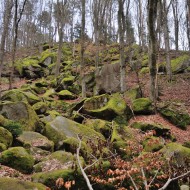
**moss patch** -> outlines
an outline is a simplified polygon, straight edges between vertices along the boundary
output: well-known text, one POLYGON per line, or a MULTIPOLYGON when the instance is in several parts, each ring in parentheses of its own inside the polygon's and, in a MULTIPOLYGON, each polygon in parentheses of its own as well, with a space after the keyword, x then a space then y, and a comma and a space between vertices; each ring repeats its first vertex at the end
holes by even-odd
POLYGON ((41 190, 45 190, 48 188, 42 184, 38 183, 35 183, 27 181, 22 181, 17 179, 2 177, 0 179, 0 189, 3 190, 34 190, 32 189, 41 190))
POLYGON ((13 141, 13 137, 11 133, 6 129, 2 127, 0 127, 0 143, 3 143, 6 147, 7 148, 11 146, 13 141))
POLYGON ((20 171, 24 173, 30 173, 32 171, 34 163, 34 160, 32 156, 22 147, 11 147, 13 148, 9 148, 9 149, 2 152, 0 158, 0 163, 4 164, 5 165, 9 166, 20 171))
POLYGON ((153 109, 151 100, 147 98, 139 98, 135 100, 132 102, 132 108, 134 112, 134 113, 139 114, 148 114, 152 113, 153 109))

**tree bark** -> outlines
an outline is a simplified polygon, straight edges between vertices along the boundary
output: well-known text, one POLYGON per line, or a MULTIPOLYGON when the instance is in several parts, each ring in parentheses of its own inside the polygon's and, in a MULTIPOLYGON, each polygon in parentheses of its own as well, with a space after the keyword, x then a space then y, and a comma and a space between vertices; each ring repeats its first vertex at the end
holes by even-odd
POLYGON ((118 16, 119 35, 120 51, 120 88, 121 92, 124 92, 126 89, 126 68, 125 64, 124 49, 124 42, 125 26, 125 18, 123 10, 124 6, 124 4, 125 0, 118 0, 119 5, 118 16))
POLYGON ((150 98, 154 103, 155 108, 156 108, 157 92, 157 87, 156 78, 157 74, 156 61, 157 57, 156 53, 156 47, 157 43, 156 36, 155 23, 157 15, 157 6, 158 0, 148 0, 148 22, 149 40, 149 59, 150 77, 150 98))
POLYGON ((82 2, 81 1, 82 5, 82 18, 81 22, 82 20, 81 36, 81 72, 80 70, 81 74, 81 78, 82 94, 82 98, 85 98, 86 96, 86 90, 85 75, 84 71, 85 67, 84 56, 85 49, 84 45, 85 41, 85 0, 81 0, 82 2))
POLYGON ((8 34, 8 29, 10 21, 12 8, 13 6, 13 0, 7 0, 6 2, 3 18, 3 29, 1 38, 0 49, 0 99, 1 97, 1 90, 2 92, 1 86, 1 82, 2 84, 1 80, 3 65, 4 58, 5 48, 5 41, 6 37, 8 34))

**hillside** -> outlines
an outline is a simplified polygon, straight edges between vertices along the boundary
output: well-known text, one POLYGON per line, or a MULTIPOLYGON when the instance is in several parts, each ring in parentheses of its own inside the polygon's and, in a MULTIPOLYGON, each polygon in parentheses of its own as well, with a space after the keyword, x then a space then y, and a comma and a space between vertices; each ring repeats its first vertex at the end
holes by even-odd
MULTIPOLYGON (((94 44, 88 43, 85 47, 85 80, 87 93, 87 98, 81 98, 80 51, 80 44, 64 43, 62 49, 61 67, 59 76, 55 78, 55 72, 58 48, 57 43, 50 47, 48 43, 42 45, 43 51, 39 47, 17 50, 13 85, 14 89, 9 90, 9 75, 11 58, 11 54, 6 54, 3 67, 1 88, 2 92, 0 107, 0 188, 8 189, 6 185, 10 184, 18 190, 31 189, 53 190, 60 189, 88 189, 79 168, 79 162, 83 168, 88 167, 85 171, 92 185, 95 190, 130 188, 133 184, 124 172, 130 172, 133 178, 139 186, 143 186, 143 179, 140 168, 145 167, 148 182, 154 179, 155 171, 159 171, 154 183, 150 189, 158 189, 157 184, 161 187, 166 182, 169 175, 167 165, 163 160, 171 159, 171 168, 178 171, 177 176, 190 170, 189 164, 190 152, 190 60, 188 52, 178 51, 171 51, 173 77, 171 82, 167 81, 164 51, 161 51, 158 66, 158 80, 159 98, 157 102, 156 112, 149 96, 149 83, 148 50, 144 50, 136 44, 131 47, 125 47, 126 73, 126 92, 121 94, 119 90, 120 78, 119 59, 119 44, 101 45, 99 49, 99 68, 95 68, 97 49, 94 44), (120 171, 109 178, 109 172, 115 169, 120 171), (80 153, 78 162, 76 154, 81 141, 80 153), (122 159, 122 163, 129 164, 126 168, 119 165, 122 159), (156 158, 159 163, 155 167, 153 163, 156 158), (140 159, 146 160, 142 165, 140 159), (150 169, 146 168, 150 162, 150 169), (136 173, 132 170, 137 167, 136 173), (24 181, 21 185, 19 180, 24 181)), ((187 184, 187 176, 183 181, 179 181, 177 185, 187 184)), ((175 184, 167 189, 171 190, 176 188, 175 184)))

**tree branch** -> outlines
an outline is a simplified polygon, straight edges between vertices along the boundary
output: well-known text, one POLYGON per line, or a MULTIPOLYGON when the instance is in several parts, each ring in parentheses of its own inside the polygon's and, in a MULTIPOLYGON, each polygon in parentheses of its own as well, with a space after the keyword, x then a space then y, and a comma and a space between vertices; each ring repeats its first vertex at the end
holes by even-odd
POLYGON ((89 190, 93 190, 92 186, 89 179, 84 170, 81 164, 80 159, 80 155, 79 157, 82 142, 78 135, 77 135, 79 142, 79 147, 77 149, 77 161, 79 165, 80 169, 85 180, 89 189, 89 190))
POLYGON ((174 178, 169 178, 162 188, 158 189, 159 190, 165 190, 169 184, 173 181, 180 179, 189 175, 190 174, 190 170, 185 173, 181 175, 174 178))

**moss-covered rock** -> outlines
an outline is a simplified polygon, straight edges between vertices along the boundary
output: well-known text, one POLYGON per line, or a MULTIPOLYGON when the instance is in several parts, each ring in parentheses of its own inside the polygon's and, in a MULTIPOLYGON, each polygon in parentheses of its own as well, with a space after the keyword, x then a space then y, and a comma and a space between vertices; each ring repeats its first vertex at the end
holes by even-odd
POLYGON ((43 95, 44 98, 52 97, 56 94, 55 89, 51 88, 47 90, 43 95))
MULTIPOLYGON (((161 150, 166 154, 164 155, 171 157, 169 156, 173 155, 177 158, 178 157, 180 159, 188 158, 189 160, 190 156, 190 148, 185 147, 178 143, 169 143, 161 150)), ((182 164, 181 162, 180 164, 182 164)))
POLYGON ((24 173, 30 173, 32 171, 34 163, 34 160, 32 156, 22 147, 12 147, 7 150, 3 151, 0 156, 0 163, 8 166, 18 170, 24 173))
POLYGON ((54 143, 51 141, 47 139, 48 138, 44 136, 39 133, 30 131, 23 131, 23 132, 18 138, 17 136, 17 140, 22 146, 26 147, 30 146, 33 147, 37 147, 45 150, 52 151, 53 151, 54 147, 54 143))
POLYGON ((143 67, 140 71, 140 73, 141 75, 146 74, 150 73, 149 72, 149 67, 143 67))
POLYGON ((124 95, 127 99, 128 98, 133 101, 134 100, 138 98, 141 98, 142 97, 142 93, 140 87, 138 86, 136 86, 132 88, 125 92, 124 95))
POLYGON ((18 89, 15 89, 7 91, 3 94, 2 99, 4 101, 8 101, 17 102, 22 101, 27 102, 32 105, 33 104, 34 104, 40 101, 40 98, 31 92, 28 92, 22 91, 18 89))
POLYGON ((91 127, 96 131, 104 135, 105 138, 109 138, 111 134, 112 128, 112 123, 104 120, 98 119, 88 119, 84 121, 84 124, 87 126, 91 127))
POLYGON ((52 52, 52 51, 48 49, 44 51, 41 53, 41 56, 39 60, 40 64, 43 64, 44 66, 48 66, 54 62, 55 62, 57 53, 56 52, 52 52))
POLYGON ((46 103, 44 102, 39 102, 35 104, 31 107, 35 110, 35 112, 38 114, 43 114, 47 111, 48 107, 46 103))
POLYGON ((76 96, 74 94, 67 90, 63 90, 61 91, 58 93, 57 93, 60 99, 63 100, 71 100, 76 98, 76 96))
POLYGON ((76 175, 78 174, 72 170, 66 170, 62 169, 64 170, 58 170, 46 172, 42 172, 38 173, 32 175, 32 181, 35 182, 39 182, 46 185, 46 186, 51 187, 49 188, 55 187, 56 181, 59 178, 63 178, 65 182, 66 181, 70 181, 74 180, 78 183, 80 184, 81 182, 76 180, 77 179, 76 175))
POLYGON ((89 115, 100 119, 111 120, 112 120, 118 116, 122 116, 124 117, 126 121, 131 118, 131 111, 124 100, 121 96, 119 93, 112 95, 113 96, 105 95, 95 96, 91 98, 87 98, 84 102, 82 112, 89 115))
POLYGON ((139 98, 135 100, 132 102, 132 108, 134 112, 134 113, 139 114, 148 114, 152 113, 153 109, 151 100, 147 98, 139 98))
POLYGON ((7 149, 6 145, 2 143, 0 143, 0 152, 1 152, 7 149))
POLYGON ((182 129, 186 129, 187 125, 189 125, 190 123, 190 116, 187 111, 184 110, 181 106, 181 104, 175 103, 171 103, 167 104, 167 103, 165 104, 160 106, 159 111, 163 117, 165 117, 167 119, 173 124, 182 129))
POLYGON ((46 124, 45 129, 44 135, 54 142, 57 149, 63 145, 63 141, 67 139, 68 137, 72 137, 77 139, 77 134, 78 134, 90 137, 90 138, 99 137, 103 139, 105 138, 99 133, 98 133, 92 129, 84 125, 82 125, 66 118, 61 116, 57 116, 53 121, 46 124))
POLYGON ((42 184, 38 183, 37 183, 26 181, 21 180, 12 178, 2 177, 0 179, 0 189, 3 190, 35 190, 33 189, 40 190, 45 190, 48 188, 42 184))
POLYGON ((11 146, 13 141, 13 137, 11 133, 6 129, 2 127, 0 127, 0 143, 4 144, 6 147, 7 148, 11 146))
POLYGON ((153 130, 157 133, 154 135, 159 136, 165 137, 168 138, 172 137, 171 136, 171 134, 170 129, 160 124, 153 123, 139 122, 135 122, 131 124, 131 128, 132 127, 136 129, 139 129, 146 132, 146 131, 153 130))
POLYGON ((58 169, 73 169, 76 164, 76 159, 74 155, 68 152, 62 151, 57 151, 44 158, 41 162, 37 163, 34 167, 34 171, 37 172, 45 172, 52 171, 58 169))
POLYGON ((0 104, 0 114, 2 114, 5 118, 18 122, 23 125, 23 130, 34 131, 40 126, 39 119, 37 115, 30 105, 28 103, 22 102, 5 102, 0 104))
POLYGON ((156 137, 152 137, 150 138, 146 138, 148 139, 144 140, 143 145, 144 151, 147 152, 154 152, 159 150, 164 147, 164 141, 160 138, 156 137))

